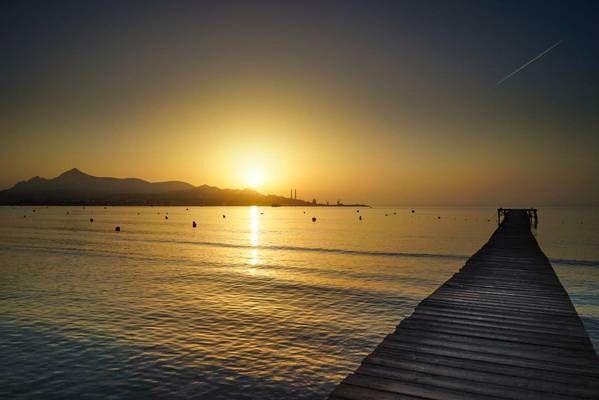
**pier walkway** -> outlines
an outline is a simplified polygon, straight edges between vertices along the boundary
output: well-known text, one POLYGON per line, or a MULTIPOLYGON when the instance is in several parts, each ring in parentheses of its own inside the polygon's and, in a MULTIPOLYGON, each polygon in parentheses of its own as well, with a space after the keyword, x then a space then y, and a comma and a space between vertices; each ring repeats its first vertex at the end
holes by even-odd
POLYGON ((330 399, 389 400, 436 399, 440 400, 481 399, 599 399, 599 361, 580 319, 567 294, 531 232, 531 219, 526 210, 510 210, 503 215, 502 222, 486 244, 468 260, 461 270, 417 306, 413 314, 401 322, 393 333, 387 336, 370 355, 365 358, 357 370, 344 379, 330 395, 330 399))

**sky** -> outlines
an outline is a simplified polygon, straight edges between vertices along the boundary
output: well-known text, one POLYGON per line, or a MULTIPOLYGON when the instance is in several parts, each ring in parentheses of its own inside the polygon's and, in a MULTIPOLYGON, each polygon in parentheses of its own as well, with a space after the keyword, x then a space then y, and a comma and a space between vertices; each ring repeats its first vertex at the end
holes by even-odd
POLYGON ((51 1, 4 1, 0 6, 0 189, 37 175, 51 178, 72 167, 97 176, 136 177, 152 181, 175 180, 233 188, 252 187, 264 193, 286 195, 296 187, 298 198, 389 205, 478 205, 501 206, 599 205, 599 2, 553 1, 370 1, 138 1, 51 1), (559 41, 558 46, 498 85, 499 81, 559 41))

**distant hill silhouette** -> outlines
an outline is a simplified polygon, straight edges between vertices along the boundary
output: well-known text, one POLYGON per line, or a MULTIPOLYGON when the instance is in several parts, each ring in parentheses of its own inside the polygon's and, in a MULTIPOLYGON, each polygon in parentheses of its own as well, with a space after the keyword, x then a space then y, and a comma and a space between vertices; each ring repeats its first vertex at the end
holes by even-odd
POLYGON ((301 205, 308 206, 314 204, 301 200, 292 199, 273 195, 264 195, 249 189, 223 189, 206 185, 195 187, 190 184, 178 181, 158 182, 154 183, 134 178, 123 179, 107 177, 97 177, 86 174, 75 168, 52 179, 36 177, 18 183, 10 189, 0 191, 0 204, 9 205, 142 205, 226 205, 234 206, 251 205, 269 206, 274 205, 301 205))

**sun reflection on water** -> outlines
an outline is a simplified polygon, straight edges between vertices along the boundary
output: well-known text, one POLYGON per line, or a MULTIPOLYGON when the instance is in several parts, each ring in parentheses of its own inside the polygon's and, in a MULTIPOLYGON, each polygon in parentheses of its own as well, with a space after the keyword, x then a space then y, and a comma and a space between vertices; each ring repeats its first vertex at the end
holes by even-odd
MULTIPOLYGON (((249 208, 250 217, 249 230, 249 237, 250 245, 255 248, 250 249, 248 253, 249 263, 254 266, 259 264, 258 249, 254 247, 259 246, 259 210, 257 206, 253 206, 249 208)), ((251 268, 247 271, 252 275, 257 274, 255 268, 251 268)))

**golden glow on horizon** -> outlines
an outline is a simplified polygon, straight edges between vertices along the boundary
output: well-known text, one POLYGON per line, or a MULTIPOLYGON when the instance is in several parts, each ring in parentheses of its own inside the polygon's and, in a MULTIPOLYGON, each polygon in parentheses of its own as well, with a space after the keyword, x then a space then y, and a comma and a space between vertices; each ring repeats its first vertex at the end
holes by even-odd
POLYGON ((149 102, 148 107, 152 112, 132 113, 139 118, 94 120, 89 136, 64 133, 87 130, 89 117, 65 118, 73 126, 57 123, 46 126, 48 115, 33 119, 20 130, 46 132, 33 142, 6 142, 13 150, 0 160, 3 171, 20 171, 2 176, 0 190, 36 175, 51 178, 73 167, 96 176, 136 177, 152 181, 181 180, 196 185, 206 184, 223 188, 249 188, 262 193, 288 197, 290 189, 297 188, 298 198, 323 202, 360 202, 375 205, 400 205, 537 204, 547 201, 557 204, 569 202, 575 194, 581 199, 593 199, 596 162, 581 163, 568 158, 577 151, 588 152, 588 160, 593 160, 590 141, 574 142, 579 149, 565 154, 559 142, 524 140, 533 128, 524 124, 516 134, 506 135, 512 128, 505 122, 492 123, 472 116, 466 125, 438 112, 433 119, 425 113, 398 110, 392 119, 356 99, 334 91, 314 91, 308 83, 298 87, 271 88, 259 78, 247 77, 255 86, 238 81, 233 89, 220 81, 222 88, 205 87, 208 96, 197 99, 183 92, 161 93, 160 102, 149 102), (493 135, 505 139, 489 146, 488 141, 493 135), (142 141, 135 132, 145 132, 142 141), (111 153, 114 157, 97 157, 111 153), (103 132, 111 132, 109 139, 103 132))
POLYGON ((248 168, 244 171, 245 177, 244 181, 245 187, 257 190, 263 186, 265 182, 265 177, 263 168, 255 166, 248 168))

